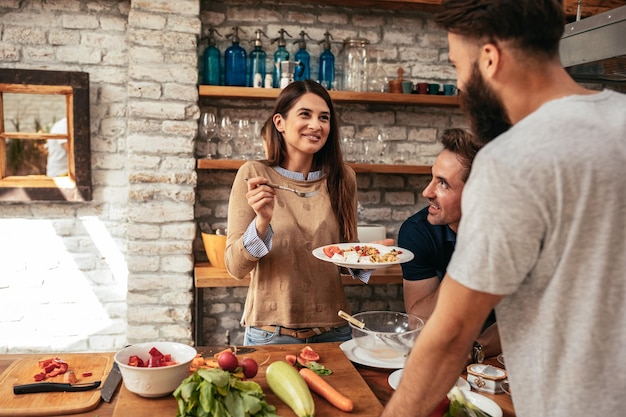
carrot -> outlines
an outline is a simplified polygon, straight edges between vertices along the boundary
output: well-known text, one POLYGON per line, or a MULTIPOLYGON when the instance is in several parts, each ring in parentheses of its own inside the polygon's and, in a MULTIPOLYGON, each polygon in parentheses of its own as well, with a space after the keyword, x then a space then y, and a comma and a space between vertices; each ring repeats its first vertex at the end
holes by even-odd
POLYGON ((346 397, 329 384, 319 375, 307 368, 303 368, 298 371, 311 390, 324 398, 337 408, 346 412, 351 412, 354 407, 353 401, 346 397))

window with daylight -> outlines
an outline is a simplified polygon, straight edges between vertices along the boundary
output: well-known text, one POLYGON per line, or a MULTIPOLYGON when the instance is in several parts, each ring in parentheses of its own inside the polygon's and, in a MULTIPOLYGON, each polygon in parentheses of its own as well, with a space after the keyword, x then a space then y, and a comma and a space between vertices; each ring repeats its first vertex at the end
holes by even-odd
POLYGON ((0 201, 64 201, 71 202, 92 200, 90 141, 89 92, 89 74, 79 72, 9 69, 0 69, 0 201))

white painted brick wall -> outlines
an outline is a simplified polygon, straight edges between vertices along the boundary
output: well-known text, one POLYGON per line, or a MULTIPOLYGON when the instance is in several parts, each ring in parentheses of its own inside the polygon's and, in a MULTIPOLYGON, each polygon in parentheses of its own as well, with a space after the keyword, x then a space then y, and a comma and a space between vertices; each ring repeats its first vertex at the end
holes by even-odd
POLYGON ((195 233, 193 214, 195 181, 194 139, 197 126, 197 52, 195 40, 200 28, 198 1, 147 1, 95 2, 84 0, 61 0, 40 4, 4 1, 0 5, 0 58, 2 67, 38 68, 42 65, 57 70, 82 70, 90 73, 90 106, 94 202, 76 205, 50 204, 20 204, 4 207, 0 212, 0 235, 9 236, 17 225, 28 232, 29 239, 0 247, 0 301, 16 300, 10 320, 0 318, 0 330, 11 336, 0 341, 0 352, 36 351, 117 350, 126 343, 161 338, 191 342, 192 271, 193 267, 192 244, 195 233), (56 317, 55 333, 42 331, 36 317, 56 317), (63 297, 51 298, 45 289, 54 284, 63 297), (44 235, 52 241, 40 247, 32 243, 42 241, 44 235), (29 284, 30 296, 22 295, 25 282, 29 284), (82 319, 64 322, 70 315, 82 319))

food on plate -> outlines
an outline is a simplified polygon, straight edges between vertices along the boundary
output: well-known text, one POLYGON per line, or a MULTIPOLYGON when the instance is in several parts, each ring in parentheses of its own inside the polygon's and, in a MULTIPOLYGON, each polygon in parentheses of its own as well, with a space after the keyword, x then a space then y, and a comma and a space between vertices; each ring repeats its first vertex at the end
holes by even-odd
POLYGON ((332 259, 335 254, 343 255, 343 252, 338 246, 334 245, 330 245, 332 246, 327 246, 323 248, 325 255, 332 259))
POLYGON ((315 392, 337 408, 345 412, 351 412, 354 408, 353 402, 332 386, 319 375, 308 368, 301 368, 299 373, 307 384, 310 389, 315 392))
POLYGON ((146 361, 142 360, 139 356, 135 355, 130 356, 127 364, 130 366, 139 367, 146 367, 150 368, 159 367, 169 366, 174 365, 179 363, 171 358, 171 354, 164 354, 160 352, 156 347, 152 347, 149 352, 150 358, 146 361))
POLYGON ((341 262, 352 263, 366 262, 375 263, 383 263, 396 262, 399 260, 399 256, 402 252, 393 248, 388 252, 381 254, 380 250, 375 247, 366 245, 356 245, 343 249, 336 245, 323 247, 324 254, 333 260, 341 262))
POLYGON ((243 380, 234 374, 217 368, 201 369, 194 372, 177 387, 173 394, 177 401, 178 405, 177 417, 208 416, 237 416, 242 415, 254 417, 277 417, 276 408, 265 401, 265 395, 260 385, 253 381, 243 380))
POLYGON ((307 384, 295 368, 285 361, 277 361, 270 364, 266 371, 266 381, 268 385, 277 397, 293 410, 297 417, 313 417, 315 414, 315 405, 311 393, 307 384))
POLYGON ((447 396, 450 402, 448 411, 443 417, 491 417, 491 416, 467 400, 465 396, 456 384, 449 392, 447 396))

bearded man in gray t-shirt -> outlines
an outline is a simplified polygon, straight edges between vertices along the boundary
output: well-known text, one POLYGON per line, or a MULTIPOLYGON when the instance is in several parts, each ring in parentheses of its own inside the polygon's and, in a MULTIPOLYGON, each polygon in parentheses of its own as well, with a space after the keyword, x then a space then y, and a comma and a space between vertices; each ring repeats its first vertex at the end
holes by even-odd
POLYGON ((495 307, 516 417, 570 417, 621 415, 626 383, 626 225, 626 96, 609 90, 593 91, 583 88, 570 77, 560 63, 558 49, 565 23, 562 3, 555 0, 444 0, 436 21, 448 32, 449 58, 456 68, 462 108, 468 114, 473 133, 487 144, 478 153, 462 197, 462 217, 455 251, 448 267, 434 311, 407 360, 400 385, 383 412, 383 417, 427 416, 451 388, 464 367, 468 351, 490 309, 495 307))

